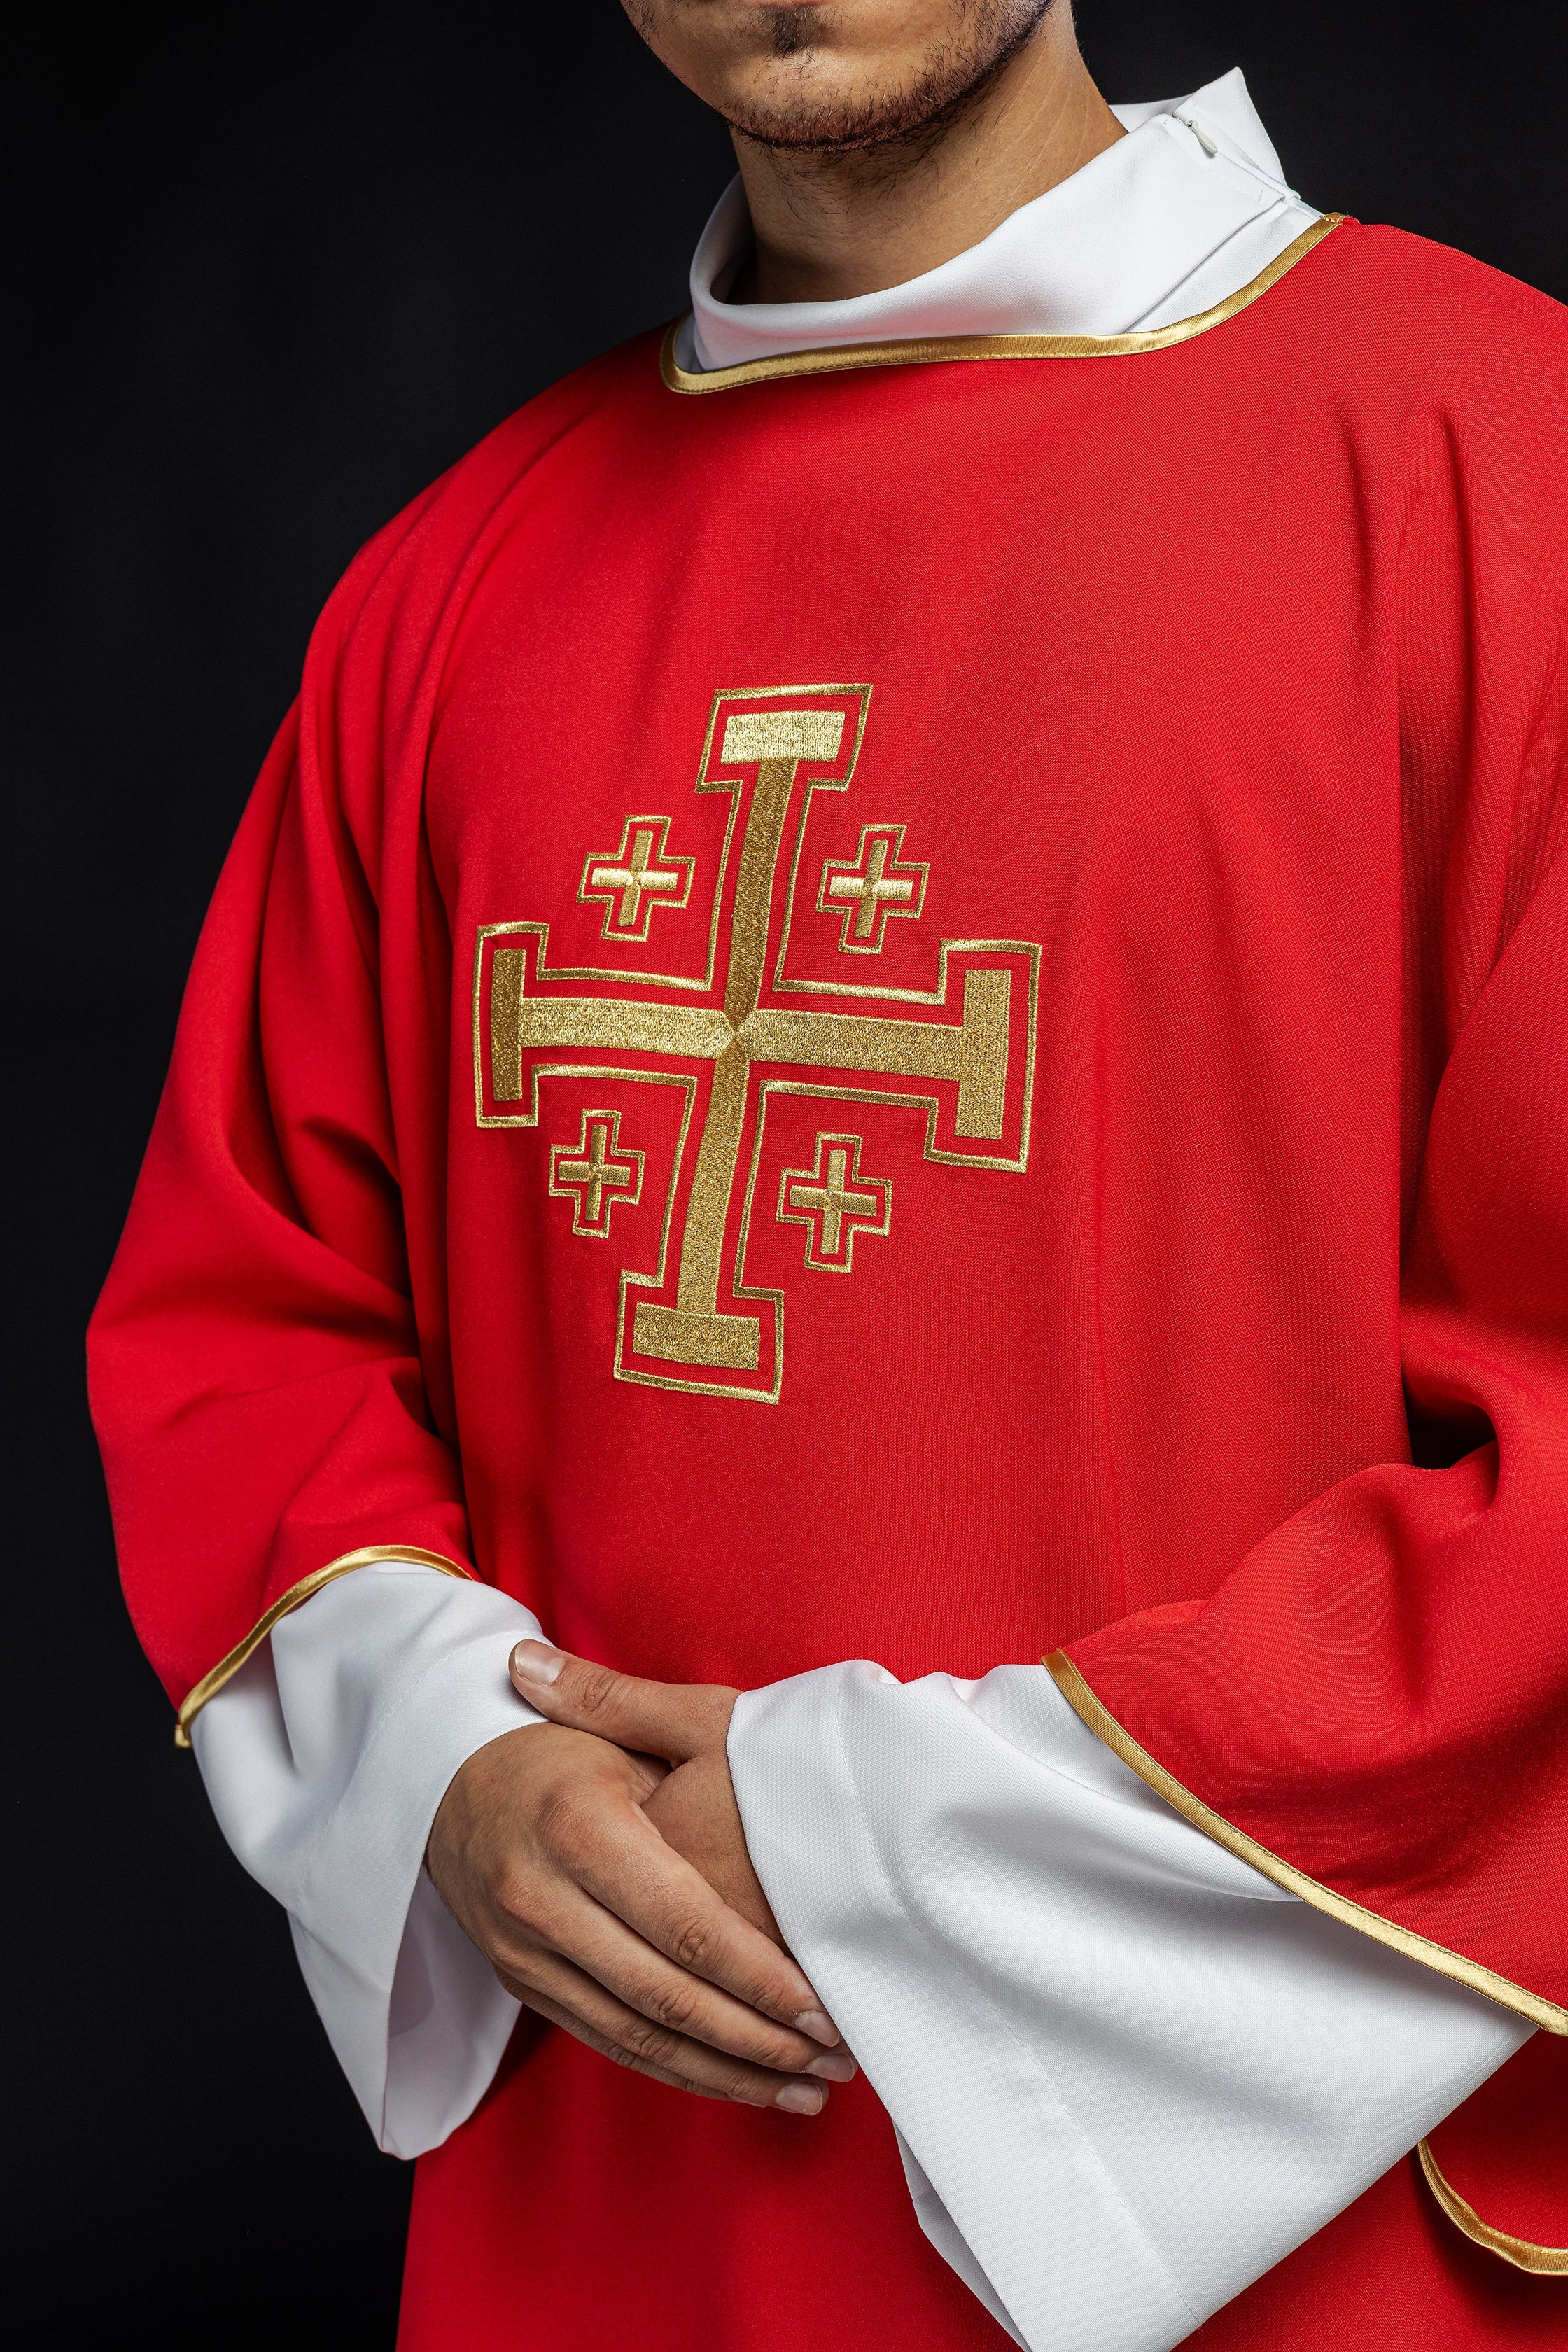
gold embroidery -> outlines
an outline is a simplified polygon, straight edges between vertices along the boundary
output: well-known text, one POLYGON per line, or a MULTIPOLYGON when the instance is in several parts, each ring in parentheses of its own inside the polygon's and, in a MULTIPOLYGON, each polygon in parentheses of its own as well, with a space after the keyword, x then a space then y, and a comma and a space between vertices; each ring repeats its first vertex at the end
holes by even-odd
POLYGON ((1207 310, 1162 328, 1102 337, 1085 335, 1006 335, 909 339, 826 348, 763 358, 711 371, 688 371, 674 357, 682 320, 674 321, 665 334, 658 362, 665 387, 680 394, 706 394, 784 378, 886 367, 977 361, 1113 357, 1157 352, 1190 341, 1228 321, 1265 294, 1343 221, 1343 214, 1329 213, 1314 222, 1249 283, 1207 310))
POLYGON ((1071 1660, 1058 1650, 1042 1661, 1063 1694, 1085 1724, 1163 1799, 1209 1837, 1278 1885, 1347 1925, 1419 1962, 1462 1983, 1553 2033, 1568 2036, 1568 2010, 1509 1980, 1493 1970, 1381 1916, 1309 1876, 1226 1821, 1177 1780, 1125 1730, 1101 1704, 1071 1660))
POLYGON ((1537 2275, 1568 2276, 1568 2247, 1555 2247, 1524 2240, 1489 2224, 1445 2178, 1426 2140, 1421 2140, 1417 2151, 1424 2176, 1442 2211, 1467 2237, 1519 2268, 1537 2275))
POLYGON ((573 1232, 599 1238, 609 1238, 611 1212, 619 1202, 634 1207, 640 1202, 645 1154, 634 1150, 619 1159, 619 1111, 584 1110, 578 1144, 557 1146, 552 1150, 549 1190, 553 1197, 570 1197, 574 1202, 573 1232))
POLYGON ((721 753, 722 763, 741 765, 757 763, 772 768, 794 768, 804 761, 832 761, 837 756, 843 738, 844 714, 833 711, 763 710, 732 715, 726 719, 721 753))
MULTIPOLYGON (((602 997, 543 997, 529 991, 527 949, 498 948, 493 955, 490 1022, 495 1097, 499 1102, 521 1099, 523 1056, 534 1050, 572 1051, 596 1048, 716 1059, 731 1039, 732 1030, 723 1013, 712 1009, 641 1003, 602 997)), ((538 931, 542 926, 517 927, 538 931)))
POLYGON ((577 896, 581 903, 603 902, 605 909, 600 936, 607 940, 646 943, 654 910, 681 911, 688 904, 695 859, 667 856, 666 843, 671 820, 666 816, 627 817, 618 850, 610 854, 592 853, 585 861, 577 896))
POLYGON ((825 859, 817 901, 817 911, 842 914, 840 949, 852 953, 880 954, 884 944, 887 921, 893 917, 918 918, 922 913, 930 864, 899 864, 905 828, 901 824, 863 826, 855 860, 825 859))
POLYGON ((251 1630, 190 1690, 178 1711, 174 1744, 187 1748, 191 1746, 190 1727, 199 1712, 245 1664, 279 1622, 331 1581, 362 1567, 384 1561, 405 1562, 429 1567, 460 1580, 474 1580, 472 1570, 420 1547, 395 1545, 363 1547, 340 1557, 296 1583, 268 1609, 251 1630))
POLYGON ((777 1213, 779 1223, 804 1225, 807 1234, 804 1263, 816 1270, 852 1271, 854 1241, 858 1231, 885 1236, 890 1228, 891 1181, 862 1176, 859 1161, 864 1140, 858 1134, 817 1133, 813 1170, 783 1170, 777 1213))
MULTIPOLYGON (((766 1369, 763 1317, 722 1297, 724 1248, 746 1129, 752 1065, 775 1064, 938 1084, 950 1094, 809 1088, 855 1098, 912 1104, 927 1113, 925 1157, 954 1164, 1021 1170, 1026 1160, 1039 954, 1037 943, 998 940, 942 940, 934 990, 856 988, 936 1011, 949 1006, 950 972, 963 971, 962 1011, 956 1019, 795 1010, 760 1003, 783 841, 792 801, 820 788, 846 790, 858 756, 870 688, 811 687, 721 693, 713 703, 696 789, 734 793, 742 781, 724 770, 752 772, 730 903, 730 942, 721 1007, 662 1003, 640 998, 545 993, 550 982, 584 976, 549 968, 547 924, 528 921, 484 927, 478 940, 475 982, 476 1112, 481 1125, 536 1125, 542 1076, 604 1071, 596 1061, 564 1064, 535 1057, 633 1052, 707 1065, 706 1098, 675 1266, 675 1298, 637 1298, 627 1331, 628 1292, 666 1287, 666 1248, 681 1166, 673 1171, 658 1274, 624 1273, 614 1370, 619 1379, 775 1401, 782 1370, 783 1298, 745 1286, 742 1276, 756 1160, 748 1181, 733 1269, 733 1298, 773 1306, 773 1363, 766 1369), (657 1364, 765 1374, 766 1385, 692 1381, 649 1369, 657 1364), (951 1116, 952 1146, 937 1144, 943 1114, 951 1116), (1001 1147, 989 1152, 957 1148, 968 1141, 1001 1147)), ((753 1128, 760 1150, 763 1095, 753 1128)), ((832 1248, 817 1263, 837 1263, 832 1248)))
MULTIPOLYGON (((773 961, 771 985, 776 992, 842 996, 864 996, 882 1002, 931 1003, 931 992, 912 987, 893 986, 871 978, 858 982, 840 977, 822 982, 791 976, 787 971, 795 903, 814 795, 819 789, 842 790, 844 785, 830 779, 811 778, 800 795, 800 808, 795 825, 777 951, 773 961)), ((930 865, 904 864, 902 874, 919 877, 920 899, 910 912, 922 912, 930 865)), ((861 836, 862 856, 868 834, 902 836, 903 828, 886 824, 865 827, 861 836)), ((817 910, 832 911, 831 906, 825 909, 820 887, 817 910)), ((823 882, 827 880, 826 867, 837 862, 826 861, 823 882)))
POLYGON ((637 1306, 634 1321, 634 1348, 645 1356, 671 1363, 752 1370, 759 1370, 761 1355, 761 1324, 757 1318, 720 1313, 707 1308, 689 1310, 643 1301, 637 1306))

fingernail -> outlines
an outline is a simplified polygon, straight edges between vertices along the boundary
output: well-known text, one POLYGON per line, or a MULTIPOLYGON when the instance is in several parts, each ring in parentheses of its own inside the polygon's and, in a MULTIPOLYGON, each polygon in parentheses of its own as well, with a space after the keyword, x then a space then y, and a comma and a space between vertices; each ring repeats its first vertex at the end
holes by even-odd
POLYGON ((511 1656, 512 1670, 524 1679, 541 1685, 552 1685, 558 1679, 565 1662, 564 1654, 542 1643, 529 1639, 517 1643, 511 1656))
POLYGON ((826 2092, 805 2082, 793 2082, 784 2085, 775 2096, 774 2104, 780 2110, 804 2115, 817 2115, 821 2110, 826 2099, 826 2092))
POLYGON ((798 2031, 828 2047, 836 2046, 840 2039, 838 2031, 829 2017, 820 2011, 809 2010, 796 2015, 794 2021, 798 2031))
POLYGON ((839 2050, 826 2053, 807 2063, 804 2070, 807 2074, 834 2082, 846 2083, 853 2079, 858 2070, 857 2063, 847 2051, 839 2050))

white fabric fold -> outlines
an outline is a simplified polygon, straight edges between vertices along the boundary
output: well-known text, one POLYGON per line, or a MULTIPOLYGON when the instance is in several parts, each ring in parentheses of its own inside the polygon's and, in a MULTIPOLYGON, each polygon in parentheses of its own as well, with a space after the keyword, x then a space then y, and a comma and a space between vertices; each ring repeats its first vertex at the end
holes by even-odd
POLYGON ((721 198, 700 242, 690 274, 691 317, 676 354, 689 368, 710 370, 798 351, 892 339, 1005 333, 1110 335, 1164 325, 1201 311, 1247 284, 1320 215, 1290 191, 1237 69, 1186 98, 1113 110, 1129 133, 1082 169, 1011 215, 981 243, 918 278, 861 298, 811 303, 732 305, 723 298, 752 246, 744 189, 737 177, 721 198))
POLYGON ((919 2218, 939 2250, 1032 2352, 1163 2352, 1348 2204, 1529 2038, 1527 2021, 1287 1895, 1174 1813, 1081 1724, 1042 1667, 1004 1666, 974 1684, 936 1675, 903 1686, 878 1666, 832 1665, 740 1699, 729 1750, 749 1847, 781 1927, 898 2126, 919 2218))
POLYGON ((500 1591, 411 1563, 368 1564, 329 1585, 289 1616, 195 1719, 191 1737, 204 1781, 226 1839, 247 1868, 289 1911, 296 1954, 330 2041, 382 2148, 409 2158, 438 2144, 472 2111, 494 2075, 518 2011, 425 1875, 422 1860, 434 1815, 454 1775, 469 1755, 500 1735, 542 1719, 517 1696, 507 1673, 510 1646, 541 1630, 531 1612, 500 1591))

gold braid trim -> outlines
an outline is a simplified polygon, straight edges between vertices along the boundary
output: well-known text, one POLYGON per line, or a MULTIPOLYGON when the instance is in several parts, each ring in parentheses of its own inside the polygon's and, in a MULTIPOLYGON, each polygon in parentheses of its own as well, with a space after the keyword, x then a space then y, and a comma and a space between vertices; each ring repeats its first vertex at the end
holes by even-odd
POLYGON ((681 394, 704 394, 783 378, 874 368, 967 361, 1079 358, 1124 355, 1159 351, 1189 341, 1227 321, 1266 292, 1345 219, 1342 214, 1330 212, 1315 221, 1250 282, 1209 310, 1159 329, 1109 336, 1072 335, 1002 335, 894 339, 767 356, 712 371, 687 371, 675 359, 676 341, 685 318, 674 321, 665 335, 658 365, 665 387, 681 394))
POLYGON ((1444 2177, 1426 2138, 1420 2141, 1417 2151, 1425 2179, 1440 2208, 1454 2225, 1472 2241, 1521 2270, 1539 2275, 1568 2276, 1568 2248, 1547 2246, 1516 2237, 1487 2223, 1444 2177))
POLYGON ((300 1580, 276 1601, 235 1647, 193 1686, 179 1708, 174 1741, 180 1748, 191 1747, 190 1726, 198 1713, 247 1662, 284 1616, 301 1605, 330 1582, 361 1567, 383 1561, 406 1562, 433 1568, 458 1579, 473 1580, 472 1570, 417 1546, 374 1545, 345 1554, 300 1580))
POLYGON ((1352 1927, 1482 1994, 1554 2034, 1568 2035, 1568 2010, 1501 1977, 1493 1970, 1384 1918, 1310 1877, 1228 1822, 1177 1780, 1118 1724, 1063 1652, 1057 1651, 1042 1661, 1061 1692, 1085 1724, 1165 1801, 1214 1841, 1283 1888, 1352 1927))

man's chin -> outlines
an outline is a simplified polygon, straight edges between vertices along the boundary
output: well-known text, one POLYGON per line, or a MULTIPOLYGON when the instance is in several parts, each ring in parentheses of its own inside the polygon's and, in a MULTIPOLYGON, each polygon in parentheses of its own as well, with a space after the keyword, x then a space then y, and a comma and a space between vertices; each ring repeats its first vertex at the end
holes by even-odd
POLYGON ((876 103, 863 106, 795 104, 786 107, 726 110, 725 118, 732 131, 747 141, 776 152, 801 154, 844 155, 908 143, 947 120, 963 98, 963 93, 928 108, 876 103))
POLYGON ((899 86, 877 85, 845 69, 827 44, 814 41, 807 27, 829 13, 812 6, 781 11, 803 36, 787 48, 778 42, 761 87, 736 96, 721 110, 732 131, 748 141, 780 152, 843 154, 921 144, 980 100, 1047 12, 1052 0, 1016 12, 998 6, 994 29, 1001 37, 967 54, 954 49, 939 50, 899 86))

